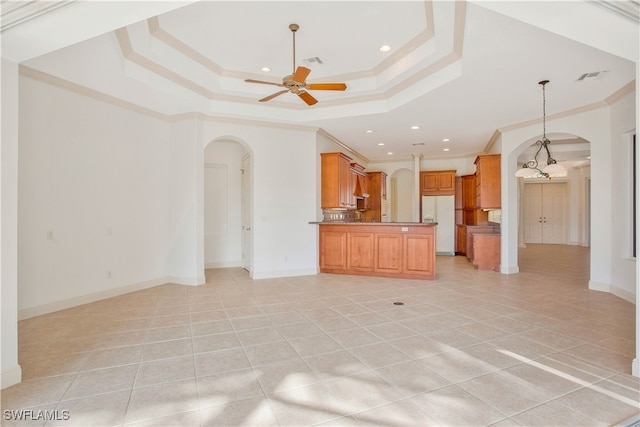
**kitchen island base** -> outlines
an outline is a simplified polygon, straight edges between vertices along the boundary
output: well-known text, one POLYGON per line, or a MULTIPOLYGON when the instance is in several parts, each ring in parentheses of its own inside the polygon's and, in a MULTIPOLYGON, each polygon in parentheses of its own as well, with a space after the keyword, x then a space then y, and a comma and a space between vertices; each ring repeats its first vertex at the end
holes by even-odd
POLYGON ((319 268, 321 273, 330 273, 435 280, 435 266, 436 262, 435 239, 436 224, 408 223, 319 223, 319 268))

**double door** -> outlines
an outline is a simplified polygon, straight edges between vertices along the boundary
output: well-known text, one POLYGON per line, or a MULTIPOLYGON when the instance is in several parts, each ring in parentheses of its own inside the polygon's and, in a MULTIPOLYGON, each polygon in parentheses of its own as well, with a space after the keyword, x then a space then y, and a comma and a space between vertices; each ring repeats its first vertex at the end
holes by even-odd
POLYGON ((566 183, 528 183, 524 185, 524 199, 523 203, 524 215, 524 239, 525 243, 561 244, 566 244, 566 183))

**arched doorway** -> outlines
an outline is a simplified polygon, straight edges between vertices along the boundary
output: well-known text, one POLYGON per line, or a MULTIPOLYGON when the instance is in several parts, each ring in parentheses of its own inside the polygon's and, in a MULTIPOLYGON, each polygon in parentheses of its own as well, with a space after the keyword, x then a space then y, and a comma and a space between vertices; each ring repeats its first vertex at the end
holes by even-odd
MULTIPOLYGON (((553 158, 567 169, 568 177, 551 179, 539 178, 518 178, 518 221, 519 263, 521 268, 540 270, 547 268, 550 261, 546 255, 558 250, 576 257, 574 265, 589 265, 589 251, 584 249, 589 246, 590 190, 590 153, 591 149, 589 141, 571 134, 556 133, 548 135, 551 142, 550 149, 553 158)), ((539 146, 535 145, 535 139, 530 139, 522 144, 523 150, 518 157, 518 165, 533 159, 539 146)), ((545 165, 547 160, 546 154, 542 152, 538 156, 538 162, 545 165)))
MULTIPOLYGON (((569 134, 556 133, 548 135, 552 143, 550 148, 553 158, 570 172, 566 178, 543 179, 545 178, 519 179, 518 192, 519 225, 518 229, 519 247, 525 247, 527 243, 542 244, 560 244, 588 246, 589 239, 588 226, 590 199, 589 187, 590 171, 590 142, 580 137, 569 134)), ((518 155, 518 165, 533 159, 538 148, 534 138, 523 143, 524 150, 518 155)), ((546 164, 546 154, 541 152, 538 156, 538 163, 546 164)))
POLYGON ((204 150, 204 186, 204 208, 203 219, 204 265, 206 269, 214 268, 241 267, 251 272, 252 266, 252 235, 251 192, 252 160, 248 148, 241 142, 232 138, 218 138, 207 145, 204 150))
POLYGON ((391 221, 398 222, 409 222, 413 221, 413 209, 414 187, 414 171, 407 169, 400 169, 392 173, 390 181, 391 209, 391 221))

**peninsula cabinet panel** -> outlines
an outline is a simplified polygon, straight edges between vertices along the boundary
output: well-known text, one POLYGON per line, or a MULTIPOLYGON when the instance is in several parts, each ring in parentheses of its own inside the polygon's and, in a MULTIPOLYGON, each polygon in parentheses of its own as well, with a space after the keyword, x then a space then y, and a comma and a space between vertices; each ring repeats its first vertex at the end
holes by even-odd
POLYGON ((346 270, 347 266, 347 235, 346 230, 342 231, 326 231, 320 233, 320 270, 346 270))
POLYGON ((435 246, 434 235, 403 235, 403 246, 404 258, 403 273, 408 274, 435 276, 435 261, 434 257, 425 257, 424 254, 432 251, 435 246))
POLYGON ((345 223, 343 224, 319 224, 319 240, 320 244, 319 257, 320 272, 325 273, 347 274, 432 280, 435 279, 435 226, 416 223, 401 223, 392 225, 388 223, 345 223))
POLYGON ((356 232, 347 234, 347 243, 348 247, 347 256, 347 269, 355 271, 373 271, 374 267, 373 263, 374 257, 374 233, 360 233, 356 232))
POLYGON ((400 273, 402 269, 401 257, 402 245, 402 235, 398 234, 376 234, 375 270, 376 272, 387 273, 400 273))

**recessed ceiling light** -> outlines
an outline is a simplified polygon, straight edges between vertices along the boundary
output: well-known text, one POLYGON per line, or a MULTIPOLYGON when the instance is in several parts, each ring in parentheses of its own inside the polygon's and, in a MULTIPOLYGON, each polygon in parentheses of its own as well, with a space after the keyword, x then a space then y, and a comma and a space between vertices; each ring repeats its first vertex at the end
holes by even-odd
POLYGON ((420 129, 420 127, 416 125, 410 127, 412 128, 410 129, 415 130, 420 129))
POLYGON ((379 145, 377 146, 384 146, 385 144, 381 142, 377 144, 379 145))
POLYGON ((366 130, 365 133, 372 133, 375 131, 368 129, 370 130, 366 130))
POLYGON ((391 50, 393 48, 389 45, 383 45, 379 47, 379 51, 383 52, 387 52, 391 50))
POLYGON ((389 152, 386 154, 391 155, 393 154, 393 152, 389 152))
POLYGON ((447 152, 451 150, 449 148, 445 148, 444 147, 443 151, 447 152))
POLYGON ((271 68, 264 66, 266 67, 262 67, 260 70, 263 72, 267 73, 272 71, 271 68))
POLYGON ((444 142, 448 142, 451 140, 449 138, 445 138, 441 141, 444 142))

